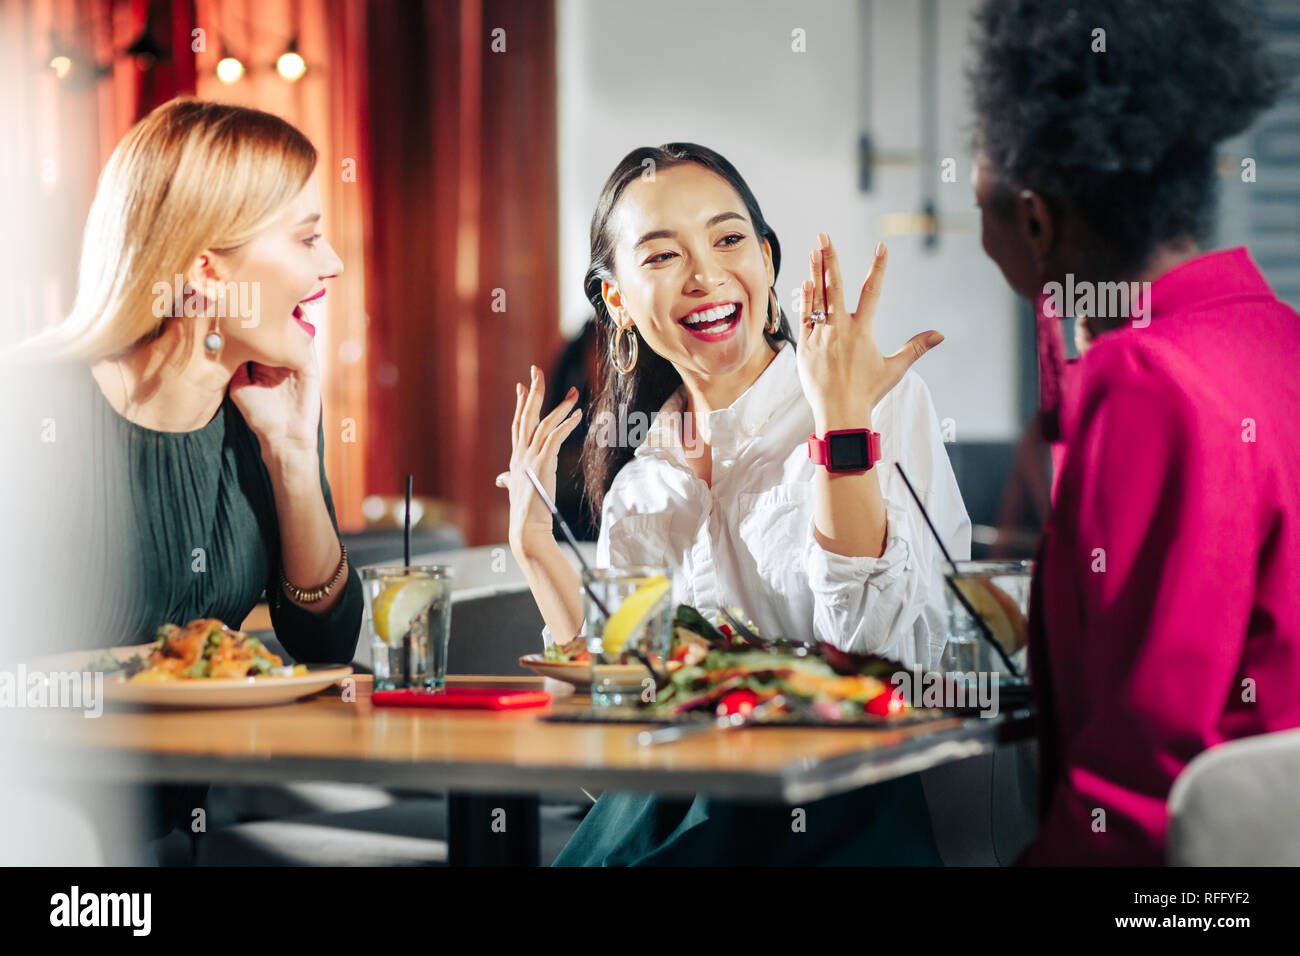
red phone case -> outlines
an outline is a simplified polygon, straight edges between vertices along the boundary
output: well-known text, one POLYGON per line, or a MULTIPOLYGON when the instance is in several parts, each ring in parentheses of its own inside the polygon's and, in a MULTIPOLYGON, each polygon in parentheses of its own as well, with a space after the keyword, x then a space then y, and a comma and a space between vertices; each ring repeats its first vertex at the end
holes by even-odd
POLYGON ((419 689, 376 691, 371 696, 372 703, 377 706, 504 710, 540 707, 548 705, 552 699, 550 694, 542 691, 506 690, 495 688, 449 687, 440 692, 433 692, 419 689))

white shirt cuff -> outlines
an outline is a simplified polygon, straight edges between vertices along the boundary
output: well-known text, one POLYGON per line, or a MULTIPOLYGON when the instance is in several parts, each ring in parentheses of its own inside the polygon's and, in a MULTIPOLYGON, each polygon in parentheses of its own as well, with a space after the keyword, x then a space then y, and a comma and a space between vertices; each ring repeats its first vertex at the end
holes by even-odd
POLYGON ((882 590, 894 583, 907 571, 911 570, 915 562, 907 533, 905 513, 901 507, 886 500, 887 530, 885 548, 879 557, 842 555, 827 550, 820 545, 810 522, 805 552, 810 586, 815 593, 833 594, 842 590, 847 585, 860 586, 865 583, 882 590))

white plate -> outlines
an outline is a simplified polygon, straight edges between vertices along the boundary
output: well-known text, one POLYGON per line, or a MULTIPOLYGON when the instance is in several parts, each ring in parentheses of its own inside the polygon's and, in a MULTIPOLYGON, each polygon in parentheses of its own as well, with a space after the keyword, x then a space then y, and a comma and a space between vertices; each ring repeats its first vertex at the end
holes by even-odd
MULTIPOLYGON (((539 675, 568 683, 577 688, 588 688, 590 684, 590 662, 570 662, 548 661, 540 654, 530 654, 519 657, 519 664, 539 675)), ((635 670, 642 672, 645 670, 638 665, 635 670)))
MULTIPOLYGON (((539 675, 568 683, 579 689, 589 688, 591 681, 591 667, 589 662, 547 661, 542 654, 533 653, 519 657, 519 664, 539 675)), ((642 678, 648 675, 644 667, 638 663, 622 665, 601 665, 603 679, 626 680, 630 686, 637 686, 642 678)), ((668 664, 669 674, 680 668, 680 662, 673 661, 668 664)))
POLYGON ((238 679, 182 679, 158 682, 136 682, 105 678, 104 697, 110 703, 155 707, 184 708, 230 708, 273 705, 287 703, 318 692, 354 673, 351 666, 311 668, 307 674, 287 677, 266 676, 238 679))

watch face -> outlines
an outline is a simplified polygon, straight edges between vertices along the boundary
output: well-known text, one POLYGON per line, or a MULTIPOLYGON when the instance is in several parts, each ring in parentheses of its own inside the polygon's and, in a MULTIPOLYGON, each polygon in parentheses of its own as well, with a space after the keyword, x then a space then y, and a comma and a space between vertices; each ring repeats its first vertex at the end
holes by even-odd
POLYGON ((869 469, 872 465, 868 436, 864 433, 852 433, 850 434, 832 434, 827 437, 828 460, 827 466, 830 471, 859 471, 869 469))

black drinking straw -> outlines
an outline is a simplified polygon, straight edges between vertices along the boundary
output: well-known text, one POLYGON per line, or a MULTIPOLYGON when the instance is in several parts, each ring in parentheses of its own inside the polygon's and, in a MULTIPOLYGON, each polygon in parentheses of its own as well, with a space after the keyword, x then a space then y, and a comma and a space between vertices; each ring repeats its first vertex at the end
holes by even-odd
MULTIPOLYGON (((406 477, 405 490, 404 538, 404 568, 409 569, 411 564, 411 504, 413 484, 413 475, 409 473, 406 477)), ((412 628, 404 637, 403 671, 404 685, 409 687, 412 682, 411 675, 415 668, 415 662, 416 652, 412 628)))
POLYGON ((408 568, 411 563, 411 507, 413 484, 413 474, 406 475, 405 494, 404 541, 404 563, 408 568))
MULTIPOLYGON (((525 472, 536 491, 558 524, 567 542, 576 556, 584 572, 581 576, 583 588, 607 621, 611 615, 595 593, 588 580, 592 575, 592 570, 585 560, 574 535, 537 476, 531 469, 526 468, 525 472)), ((634 648, 632 652, 655 679, 657 687, 665 686, 668 680, 667 676, 659 673, 640 650, 634 648)))
POLYGON ((1014 676, 1020 676, 1019 672, 1012 662, 1002 646, 994 637, 988 625, 956 585, 954 580, 958 573, 956 565, 914 488, 907 476, 900 462, 895 461, 895 466, 934 537, 951 570, 951 575, 945 578, 950 588, 961 604, 977 625, 979 631, 985 639, 995 650, 1003 662, 1014 676))
POLYGON ((526 467, 525 472, 536 491, 560 527, 563 534, 585 573, 583 577, 583 586, 587 593, 605 618, 609 618, 610 614, 588 583, 587 578, 592 575, 592 570, 585 560, 578 545, 576 538, 534 472, 526 467))

